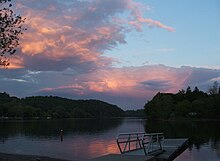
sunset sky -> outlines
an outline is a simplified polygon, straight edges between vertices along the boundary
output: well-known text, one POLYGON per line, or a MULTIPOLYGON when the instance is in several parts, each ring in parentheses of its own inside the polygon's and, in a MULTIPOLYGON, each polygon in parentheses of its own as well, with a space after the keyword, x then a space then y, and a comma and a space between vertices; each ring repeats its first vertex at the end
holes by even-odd
POLYGON ((74 99, 98 99, 117 105, 123 109, 139 109, 158 92, 178 92, 181 88, 185 89, 189 85, 193 88, 197 85, 202 91, 207 91, 214 81, 220 81, 220 0, 186 0, 182 1, 172 0, 13 0, 13 9, 22 16, 27 18, 25 24, 27 30, 21 38, 20 45, 16 53, 10 59, 11 64, 8 69, 0 69, 0 91, 9 93, 11 95, 19 97, 23 97, 35 95, 54 95, 74 99))

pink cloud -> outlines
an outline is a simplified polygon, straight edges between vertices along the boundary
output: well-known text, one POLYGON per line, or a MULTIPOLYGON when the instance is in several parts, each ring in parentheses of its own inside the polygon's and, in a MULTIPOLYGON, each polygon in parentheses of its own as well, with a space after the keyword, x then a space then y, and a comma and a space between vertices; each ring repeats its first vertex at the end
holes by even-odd
MULTIPOLYGON (((191 70, 185 71, 174 68, 157 65, 153 66, 114 68, 112 66, 112 62, 117 61, 109 57, 102 55, 107 51, 126 43, 126 35, 132 31, 141 31, 144 25, 151 27, 161 28, 170 31, 174 31, 173 28, 158 21, 144 17, 143 10, 147 6, 144 6, 140 3, 133 0, 112 0, 70 1, 50 0, 41 1, 35 0, 17 0, 14 5, 20 14, 27 18, 26 23, 27 30, 21 38, 21 44, 16 55, 12 58, 9 73, 2 76, 12 80, 26 80, 15 87, 18 94, 24 96, 39 93, 59 94, 70 97, 85 98, 101 98, 105 99, 114 98, 119 100, 124 99, 126 105, 127 99, 136 101, 142 99, 142 101, 153 96, 159 90, 167 92, 175 91, 181 88, 185 82, 189 81, 188 77, 192 74, 191 70), (31 74, 27 71, 42 71, 38 74, 31 74), (25 92, 24 93, 24 89, 29 89, 25 92)), ((11 87, 7 83, 3 81, 4 89, 11 87)), ((15 91, 12 87, 9 91, 15 91)))
MULTIPOLYGON (((161 65, 155 65, 153 66, 134 67, 120 68, 110 68, 102 70, 97 70, 88 74, 84 74, 77 76, 74 80, 70 81, 71 85, 62 87, 64 86, 57 87, 50 89, 52 91, 61 90, 65 91, 66 90, 71 93, 71 90, 75 94, 85 95, 89 95, 92 93, 106 93, 117 96, 121 96, 137 98, 141 98, 152 97, 155 93, 159 92, 176 92, 180 89, 182 89, 185 85, 186 80, 191 76, 193 70, 184 70, 176 68, 169 67, 161 65)), ((46 91, 47 89, 42 89, 42 91, 46 91)))
POLYGON ((173 32, 176 30, 173 27, 169 26, 166 25, 159 21, 151 19, 152 18, 144 18, 142 9, 143 10, 147 11, 150 10, 149 6, 145 6, 140 3, 130 0, 129 0, 127 4, 128 9, 130 10, 131 16, 130 18, 131 20, 127 22, 130 25, 135 27, 138 31, 142 31, 142 27, 145 23, 148 27, 155 27, 164 29, 171 32, 173 32))
POLYGON ((40 59, 47 59, 46 63, 50 62, 51 70, 57 70, 58 63, 66 64, 65 67, 69 67, 84 65, 84 63, 93 63, 93 66, 99 69, 106 66, 111 66, 112 59, 103 56, 103 54, 106 50, 110 50, 114 48, 119 44, 126 43, 125 38, 127 33, 134 29, 141 31, 142 26, 146 24, 150 27, 156 27, 165 29, 169 31, 175 31, 172 27, 165 25, 158 21, 143 17, 143 9, 147 6, 143 6, 141 3, 130 0, 110 0, 104 1, 100 0, 86 1, 76 1, 65 3, 65 1, 51 0, 47 0, 43 3, 39 1, 32 0, 30 1, 20 0, 16 2, 16 7, 19 13, 27 18, 26 25, 28 29, 23 36, 21 40, 20 52, 19 56, 23 61, 22 67, 34 69, 36 63, 41 66, 40 70, 48 70, 48 68, 43 69, 46 65, 44 60, 40 61, 40 59), (66 59, 73 60, 74 64, 70 61, 66 61, 66 59), (121 16, 125 13, 129 14, 126 16, 121 16), (120 21, 122 23, 116 23, 120 21), (77 63, 74 62, 77 59, 77 63), (32 65, 29 62, 31 61, 32 65))
POLYGON ((28 95, 54 95, 76 99, 97 99, 118 105, 125 109, 128 108, 142 108, 148 99, 149 101, 158 92, 169 92, 176 93, 178 90, 183 89, 190 85, 192 89, 196 86, 198 86, 200 90, 206 91, 212 85, 213 81, 218 81, 219 79, 220 70, 216 70, 203 68, 187 67, 176 68, 162 65, 147 65, 149 66, 135 67, 113 68, 108 67, 91 71, 88 73, 79 73, 77 70, 69 68, 61 71, 43 71, 39 72, 22 69, 1 70, 0 81, 1 85, 0 90, 20 97, 24 97, 28 95))
POLYGON ((146 23, 149 27, 156 27, 166 29, 168 31, 173 32, 176 30, 174 28, 169 26, 165 25, 159 21, 156 21, 149 18, 138 18, 138 22, 142 23, 146 23))
POLYGON ((95 70, 89 73, 71 76, 68 79, 65 86, 62 85, 58 86, 51 87, 50 91, 47 91, 47 89, 41 88, 40 93, 55 94, 61 95, 65 95, 69 97, 80 98, 90 98, 101 99, 118 105, 124 107, 136 107, 141 108, 147 100, 149 100, 158 92, 162 92, 175 93, 182 89, 186 89, 186 87, 190 85, 193 89, 196 85, 201 89, 206 90, 209 84, 218 78, 220 71, 218 70, 205 69, 201 68, 185 67, 178 68, 170 67, 162 65, 147 65, 149 66, 136 67, 110 68, 95 70))

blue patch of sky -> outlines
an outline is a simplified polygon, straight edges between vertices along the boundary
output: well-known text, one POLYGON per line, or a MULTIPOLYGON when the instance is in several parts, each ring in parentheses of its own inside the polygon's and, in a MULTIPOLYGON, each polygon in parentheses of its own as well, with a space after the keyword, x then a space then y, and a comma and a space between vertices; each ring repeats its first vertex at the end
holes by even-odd
POLYGON ((134 31, 128 34, 126 38, 127 44, 121 45, 112 50, 105 53, 106 56, 112 57, 118 59, 121 63, 114 66, 140 66, 147 62, 149 64, 163 64, 171 66, 180 66, 184 65, 201 66, 219 66, 220 50, 220 17, 219 19, 220 11, 220 0, 203 1, 199 0, 186 0, 182 1, 170 0, 165 1, 163 0, 140 0, 138 1, 151 7, 151 10, 144 13, 144 17, 160 21, 164 24, 175 28, 176 32, 169 32, 164 29, 143 27, 143 33, 138 33, 134 31))

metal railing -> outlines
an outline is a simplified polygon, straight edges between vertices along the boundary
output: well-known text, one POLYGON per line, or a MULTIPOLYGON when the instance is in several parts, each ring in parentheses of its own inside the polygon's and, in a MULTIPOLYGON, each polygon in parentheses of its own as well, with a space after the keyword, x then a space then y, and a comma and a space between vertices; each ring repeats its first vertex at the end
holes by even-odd
POLYGON ((117 144, 121 153, 121 154, 136 150, 143 149, 146 156, 147 155, 154 152, 156 152, 163 151, 164 141, 164 137, 163 133, 152 133, 138 132, 135 132, 131 133, 122 133, 118 134, 117 139, 117 144))
POLYGON ((119 149, 122 154, 130 151, 141 149, 143 148, 142 143, 142 138, 145 133, 143 132, 135 132, 131 133, 120 133, 117 137, 117 144, 119 148, 119 149))
POLYGON ((164 134, 162 133, 152 133, 148 134, 144 134, 142 138, 142 143, 145 155, 147 155, 151 153, 158 152, 163 152, 164 142, 164 134))

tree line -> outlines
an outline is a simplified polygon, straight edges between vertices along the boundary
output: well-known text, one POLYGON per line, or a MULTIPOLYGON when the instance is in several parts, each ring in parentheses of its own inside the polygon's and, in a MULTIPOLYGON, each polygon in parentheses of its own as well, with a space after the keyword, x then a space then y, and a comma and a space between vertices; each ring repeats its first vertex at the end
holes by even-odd
POLYGON ((0 93, 0 116, 3 118, 18 118, 22 119, 29 118, 40 118, 44 117, 49 118, 92 118, 115 117, 119 117, 123 116, 123 110, 117 106, 102 101, 96 100, 75 100, 53 96, 35 96, 23 98, 12 97, 6 93, 0 93))
POLYGON ((177 93, 176 94, 168 93, 160 93, 160 92, 155 95, 152 100, 146 103, 144 107, 146 114, 149 119, 163 119, 184 118, 201 118, 216 119, 220 119, 220 87, 218 86, 218 82, 214 82, 213 86, 209 88, 209 89, 207 93, 199 90, 197 86, 192 91, 190 86, 185 90, 181 90, 177 93))

